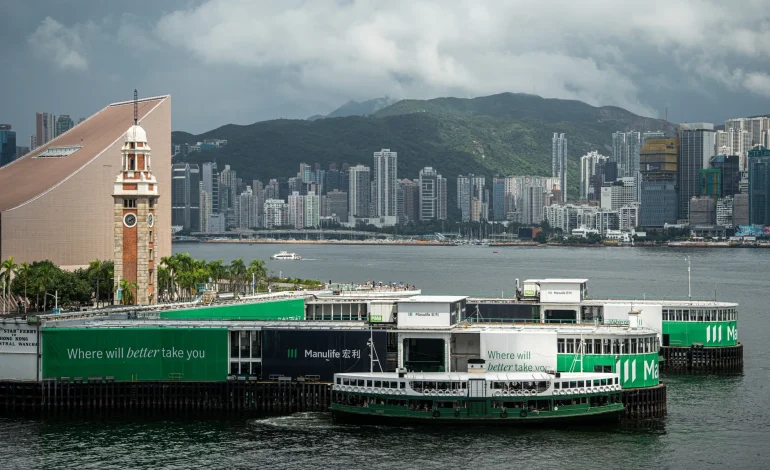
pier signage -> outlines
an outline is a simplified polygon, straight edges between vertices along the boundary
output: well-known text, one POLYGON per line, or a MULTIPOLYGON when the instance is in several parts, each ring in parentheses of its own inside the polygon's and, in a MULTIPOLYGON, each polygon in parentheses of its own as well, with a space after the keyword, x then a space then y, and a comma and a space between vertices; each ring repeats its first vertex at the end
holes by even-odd
POLYGON ((127 328, 44 328, 42 332, 42 363, 43 377, 103 377, 112 376, 117 381, 157 380, 218 381, 226 380, 228 369, 228 333, 226 328, 180 328, 136 327, 127 328))
POLYGON ((662 304, 649 304, 617 303, 613 302, 604 304, 604 324, 611 325, 629 326, 629 311, 639 312, 637 317, 638 321, 637 326, 652 329, 658 332, 659 340, 662 339, 659 333, 663 330, 662 315, 662 304))
POLYGON ((557 332, 518 332, 514 333, 508 332, 481 332, 481 356, 486 362, 486 369, 490 372, 538 372, 555 371, 557 364, 557 332))
POLYGON ((0 323, 0 353, 24 353, 37 354, 38 332, 36 326, 31 326, 26 323, 0 323))

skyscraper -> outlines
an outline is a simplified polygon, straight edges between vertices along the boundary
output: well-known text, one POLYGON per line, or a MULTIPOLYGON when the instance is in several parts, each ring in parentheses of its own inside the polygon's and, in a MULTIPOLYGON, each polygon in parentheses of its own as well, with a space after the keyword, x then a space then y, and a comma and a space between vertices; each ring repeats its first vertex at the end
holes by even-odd
POLYGON ((431 167, 426 167, 419 171, 419 218, 421 221, 434 220, 442 220, 446 219, 446 179, 441 176, 438 172, 431 167))
POLYGON ((764 147, 758 147, 748 152, 749 168, 749 214, 750 224, 763 225, 770 225, 770 150, 764 147))
POLYGON ((203 163, 201 173, 201 179, 203 183, 203 190, 208 194, 211 199, 211 213, 218 213, 220 210, 220 206, 219 175, 218 168, 216 162, 206 162, 208 163, 203 163))
POLYGON ((209 232, 209 217, 212 213, 212 202, 211 195, 204 191, 202 182, 201 181, 200 204, 200 215, 199 219, 200 231, 205 233, 209 232))
POLYGON ((593 200, 597 199, 593 195, 593 188, 591 184, 592 178, 596 175, 597 163, 607 161, 609 157, 600 154, 596 151, 593 151, 581 157, 580 200, 593 200))
MULTIPOLYGON (((457 180, 457 205, 461 212, 462 222, 473 221, 478 222, 479 219, 473 220, 473 201, 477 200, 479 205, 488 202, 484 200, 485 176, 476 176, 472 174, 467 175, 458 175, 457 180)), ((480 206, 476 213, 480 219, 482 211, 480 206)), ((485 215, 482 219, 486 219, 485 215)))
POLYGON ((7 124, 0 124, 0 167, 9 163, 15 159, 17 151, 16 144, 16 133, 11 129, 11 125, 7 124))
POLYGON ((324 212, 326 216, 334 216, 339 218, 340 223, 347 223, 348 219, 347 192, 342 192, 336 189, 335 190, 329 191, 325 197, 325 205, 324 212))
POLYGON ((180 163, 172 164, 172 182, 171 193, 172 215, 172 225, 180 228, 184 230, 200 231, 200 172, 198 164, 180 163))
POLYGON ((497 221, 505 220, 506 216, 505 195, 505 177, 495 176, 492 181, 492 203, 493 219, 497 221))
POLYGON ((632 132, 617 132, 613 133, 613 160, 618 164, 618 177, 636 177, 636 173, 639 169, 639 159, 641 144, 640 132, 630 131, 632 132))
POLYGON ((378 152, 374 152, 374 159, 373 174, 376 198, 375 201, 375 213, 371 216, 384 217, 397 217, 397 206, 396 189, 398 185, 397 172, 397 152, 393 152, 388 149, 383 149, 378 152))
POLYGON ((74 122, 69 115, 60 115, 56 121, 55 130, 55 136, 57 137, 75 126, 74 122))
POLYGON ((363 218, 368 218, 370 215, 369 211, 370 207, 371 187, 371 171, 369 167, 364 165, 357 165, 348 168, 349 182, 349 189, 348 193, 349 201, 349 211, 350 217, 363 218))
POLYGON ((646 142, 651 139, 662 139, 666 137, 666 135, 664 131, 648 131, 643 133, 642 132, 641 143, 641 147, 643 147, 646 142))
POLYGON ((679 151, 679 138, 674 138, 648 139, 640 151, 640 172, 641 176, 640 189, 640 222, 643 227, 662 227, 666 224, 673 224, 677 223, 679 200, 676 192, 679 151))
POLYGON ((732 196, 738 193, 741 177, 741 172, 739 168, 739 157, 736 155, 717 155, 711 158, 710 163, 710 167, 721 170, 721 182, 722 186, 721 191, 722 197, 727 197, 732 196))
POLYGON ((524 177, 521 193, 519 200, 519 222, 526 225, 538 224, 542 222, 543 218, 543 209, 545 201, 546 188, 545 187, 545 179, 536 177, 524 177))
POLYGON ((406 222, 414 222, 421 219, 419 214, 420 196, 420 186, 419 181, 415 181, 407 179, 404 179, 399 183, 403 194, 403 216, 406 222))
POLYGON ((689 220, 689 205, 692 197, 700 194, 700 169, 708 168, 709 162, 714 152, 715 134, 712 123, 690 123, 680 125, 680 142, 678 164, 678 177, 679 219, 689 220))
POLYGON ((34 143, 34 148, 44 145, 55 137, 55 125, 56 117, 51 113, 47 113, 36 113, 36 133, 34 143))
POLYGON ((231 169, 229 165, 225 165, 225 168, 219 173, 220 207, 222 211, 234 208, 234 199, 237 194, 237 175, 236 170, 231 169))
POLYGON ((568 151, 568 142, 565 134, 554 133, 552 141, 552 176, 558 179, 562 197, 562 201, 566 203, 567 197, 567 173, 568 151))
POLYGON ((288 223, 295 228, 300 229, 305 227, 304 216, 305 218, 305 206, 304 208, 305 199, 298 191, 294 191, 288 198, 288 223))
POLYGON ((247 186, 243 192, 236 197, 235 202, 235 211, 236 221, 235 225, 240 229, 251 229, 258 226, 257 217, 257 196, 252 190, 251 186, 247 186))

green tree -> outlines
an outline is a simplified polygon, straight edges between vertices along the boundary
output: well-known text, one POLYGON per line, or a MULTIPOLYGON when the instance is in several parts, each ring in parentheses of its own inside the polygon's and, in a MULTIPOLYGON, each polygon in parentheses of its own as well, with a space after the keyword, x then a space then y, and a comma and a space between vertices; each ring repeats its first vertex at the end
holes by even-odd
POLYGON ((547 241, 546 235, 544 231, 541 231, 537 233, 538 234, 534 237, 534 241, 541 244, 545 244, 547 241))
POLYGON ((121 295, 121 305, 134 305, 135 301, 135 292, 138 287, 135 282, 130 282, 125 279, 121 279, 120 283, 121 295))
POLYGON ((2 311, 5 313, 7 297, 10 297, 11 293, 11 286, 14 277, 19 267, 14 261, 14 257, 11 256, 0 264, 0 279, 3 285, 2 296, 4 299, 2 311))

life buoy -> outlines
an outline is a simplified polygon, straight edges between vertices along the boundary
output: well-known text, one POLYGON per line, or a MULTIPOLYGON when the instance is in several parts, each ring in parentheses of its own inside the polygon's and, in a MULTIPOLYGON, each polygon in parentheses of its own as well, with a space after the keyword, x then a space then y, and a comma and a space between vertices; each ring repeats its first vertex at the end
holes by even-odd
POLYGON ((394 394, 394 390, 390 389, 387 392, 388 395, 392 395, 394 394))
POLYGON ((440 412, 438 410, 434 410, 433 413, 433 417, 435 418, 439 418, 440 416, 440 412))
POLYGON ((589 393, 593 393, 593 389, 592 388, 588 388, 585 390, 589 393))
POLYGON ((516 395, 518 396, 522 396, 522 391, 520 390, 518 391, 516 391, 516 395))
POLYGON ((555 406, 554 409, 554 411, 558 411, 558 406, 555 406))
POLYGON ((503 418, 507 418, 508 415, 506 410, 504 410, 500 413, 500 417, 503 418))
POLYGON ((428 395, 430 394, 430 390, 427 390, 427 389, 423 391, 423 394, 428 395))
POLYGON ((520 413, 520 417, 524 418, 527 417, 527 411, 523 409, 522 409, 520 413))
POLYGON ((457 396, 459 394, 458 390, 453 390, 452 393, 452 395, 457 396))
POLYGON ((501 396, 501 392, 500 391, 496 391, 494 394, 494 396, 498 396, 497 397, 501 396))

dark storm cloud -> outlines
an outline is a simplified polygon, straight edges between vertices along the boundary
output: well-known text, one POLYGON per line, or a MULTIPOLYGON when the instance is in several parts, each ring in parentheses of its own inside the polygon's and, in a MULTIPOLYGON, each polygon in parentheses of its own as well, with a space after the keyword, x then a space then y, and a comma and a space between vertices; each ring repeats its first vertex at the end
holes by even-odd
POLYGON ((622 2, 615 0, 548 1, 394 0, 390 1, 272 0, 149 1, 139 0, 130 2, 16 1, 6 5, 0 36, 3 42, 4 95, 0 121, 13 123, 22 142, 31 133, 35 110, 85 117, 109 102, 128 98, 136 86, 142 95, 173 94, 173 129, 200 132, 228 122, 243 123, 280 117, 300 118, 329 111, 348 99, 365 99, 386 95, 396 98, 427 98, 449 95, 468 97, 507 91, 536 93, 548 97, 579 99, 595 105, 616 105, 644 115, 661 116, 667 106, 671 121, 721 121, 726 118, 770 112, 770 17, 766 2, 750 0, 732 2, 680 0, 622 2))

